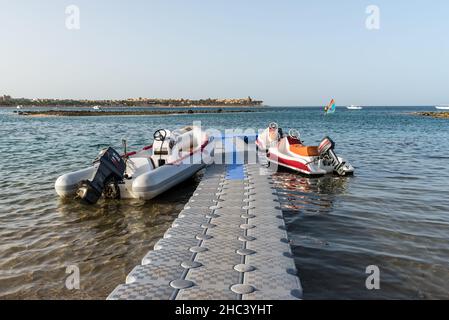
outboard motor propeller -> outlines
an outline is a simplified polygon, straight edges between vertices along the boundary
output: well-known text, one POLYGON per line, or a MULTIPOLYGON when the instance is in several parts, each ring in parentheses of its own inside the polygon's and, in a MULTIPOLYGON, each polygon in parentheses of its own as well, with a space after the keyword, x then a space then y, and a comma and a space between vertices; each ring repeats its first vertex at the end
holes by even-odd
POLYGON ((330 163, 334 168, 334 172, 341 176, 345 176, 346 172, 344 168, 345 166, 345 162, 340 162, 333 150, 335 148, 335 144, 334 142, 330 137, 326 136, 321 142, 318 148, 318 152, 319 152, 321 158, 325 159, 330 161, 330 163))
POLYGON ((77 191, 77 196, 84 201, 90 204, 95 204, 99 199, 104 191, 109 198, 119 198, 120 194, 118 186, 118 183, 123 180, 126 167, 126 165, 123 159, 113 148, 110 147, 101 151, 97 158, 94 160, 94 164, 99 163, 96 173, 92 181, 86 180, 81 182, 77 191))

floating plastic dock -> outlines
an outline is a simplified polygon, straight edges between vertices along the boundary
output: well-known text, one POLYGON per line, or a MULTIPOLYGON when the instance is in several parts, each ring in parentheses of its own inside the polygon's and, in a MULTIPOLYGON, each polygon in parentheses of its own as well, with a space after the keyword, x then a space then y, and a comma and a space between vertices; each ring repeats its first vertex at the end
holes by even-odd
POLYGON ((301 299, 302 289, 293 258, 277 193, 266 167, 266 160, 262 157, 254 164, 245 163, 244 158, 256 150, 253 144, 246 145, 243 140, 238 138, 231 138, 216 142, 216 159, 232 157, 231 164, 214 164, 208 167, 194 194, 164 236, 142 260, 142 264, 134 268, 126 278, 126 283, 119 285, 107 298, 113 300, 281 300, 301 299), (233 152, 227 152, 226 145, 234 144, 233 152))

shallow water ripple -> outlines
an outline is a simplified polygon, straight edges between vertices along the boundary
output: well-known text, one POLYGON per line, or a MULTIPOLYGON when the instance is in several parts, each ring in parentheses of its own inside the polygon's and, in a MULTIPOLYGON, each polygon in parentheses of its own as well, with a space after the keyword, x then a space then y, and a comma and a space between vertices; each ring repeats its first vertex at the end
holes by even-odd
POLYGON ((352 112, 339 108, 334 116, 324 117, 321 110, 314 108, 269 108, 264 111, 249 114, 195 115, 137 117, 25 118, 13 115, 10 109, 0 108, 0 143, 2 183, 0 189, 0 298, 13 299, 47 298, 52 299, 104 299, 117 284, 122 283, 126 275, 163 234, 189 198, 199 180, 198 176, 152 201, 100 201, 95 207, 57 198, 53 189, 54 182, 59 175, 89 165, 99 149, 111 145, 121 150, 121 139, 126 137, 131 148, 150 144, 153 130, 190 124, 195 120, 201 120, 205 128, 262 128, 274 120, 286 128, 299 128, 306 143, 316 144, 327 134, 336 141, 336 153, 348 158, 356 168, 356 176, 343 178, 331 176, 311 179, 284 171, 274 174, 297 266, 307 299, 348 299, 353 298, 432 299, 449 298, 449 187, 448 152, 445 143, 449 138, 449 123, 444 120, 412 116, 407 112, 431 109, 411 108, 378 108, 352 112), (378 265, 381 271, 381 290, 368 291, 365 287, 365 268, 369 265, 378 265), (66 269, 67 265, 78 265, 81 272, 81 290, 70 291, 65 288, 66 269))

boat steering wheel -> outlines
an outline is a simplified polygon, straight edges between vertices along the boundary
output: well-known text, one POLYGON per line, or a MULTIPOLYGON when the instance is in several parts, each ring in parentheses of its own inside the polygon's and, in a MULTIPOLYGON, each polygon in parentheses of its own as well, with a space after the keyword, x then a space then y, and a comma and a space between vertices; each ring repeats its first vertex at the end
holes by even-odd
POLYGON ((290 137, 300 140, 300 134, 298 130, 294 129, 290 129, 288 133, 290 137))
POLYGON ((154 132, 153 137, 155 141, 164 141, 166 138, 167 134, 166 130, 162 129, 158 129, 158 130, 154 132))

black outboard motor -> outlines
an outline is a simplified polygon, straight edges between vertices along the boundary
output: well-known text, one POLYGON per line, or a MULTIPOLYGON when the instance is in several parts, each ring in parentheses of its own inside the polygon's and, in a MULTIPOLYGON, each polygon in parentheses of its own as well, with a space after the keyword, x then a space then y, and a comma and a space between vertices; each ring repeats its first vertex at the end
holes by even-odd
POLYGON ((319 145, 318 150, 320 157, 326 161, 329 161, 329 165, 332 165, 334 168, 334 172, 342 176, 345 175, 344 166, 345 166, 345 162, 340 162, 333 150, 335 148, 335 144, 334 142, 330 137, 326 136, 321 142, 319 145))
POLYGON ((99 163, 96 173, 92 181, 85 180, 81 182, 77 191, 77 196, 83 200, 90 204, 95 204, 99 199, 104 191, 107 192, 108 198, 120 198, 118 183, 122 181, 126 167, 126 165, 123 159, 113 148, 110 147, 102 151, 94 161, 94 164, 99 163))

